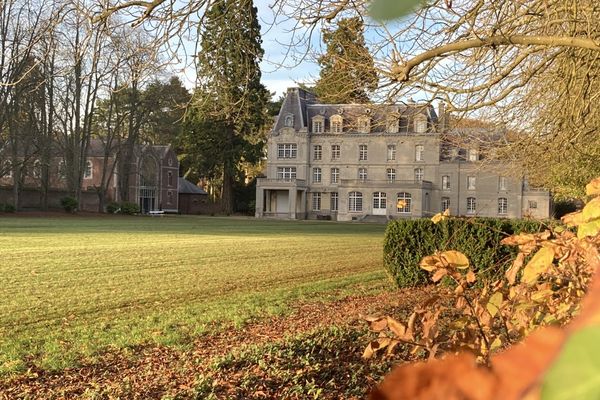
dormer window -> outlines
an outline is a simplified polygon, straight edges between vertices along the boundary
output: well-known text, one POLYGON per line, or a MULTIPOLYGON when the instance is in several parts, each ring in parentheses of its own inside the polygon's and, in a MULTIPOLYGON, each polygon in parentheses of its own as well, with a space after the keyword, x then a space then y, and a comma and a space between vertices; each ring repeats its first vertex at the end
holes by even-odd
POLYGON ((293 127, 294 125, 294 116, 290 114, 291 115, 286 115, 284 121, 284 126, 287 127, 293 127))
POLYGON ((358 118, 358 132, 361 133, 370 133, 370 127, 371 123, 370 122, 370 118, 366 116, 364 116, 358 118))
POLYGON ((324 117, 320 116, 315 116, 312 121, 313 129, 313 133, 323 133, 324 131, 324 117))
POLYGON ((476 149, 469 149, 468 152, 468 160, 471 161, 477 161, 478 159, 478 150, 476 149))
POLYGON ((414 128, 416 133, 426 133, 427 131, 427 118, 424 114, 420 114, 416 116, 415 115, 414 124, 414 128))
POLYGON ((389 116, 386 121, 387 129, 388 133, 398 133, 399 129, 399 120, 397 116, 389 116))
POLYGON ((342 133, 343 129, 343 117, 340 115, 334 115, 330 117, 331 127, 331 132, 334 133, 342 133))

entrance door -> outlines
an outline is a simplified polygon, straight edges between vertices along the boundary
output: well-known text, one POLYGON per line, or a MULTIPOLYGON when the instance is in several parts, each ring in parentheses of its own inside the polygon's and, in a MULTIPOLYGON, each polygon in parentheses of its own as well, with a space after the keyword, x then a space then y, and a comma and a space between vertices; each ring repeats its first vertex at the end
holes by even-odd
POLYGON ((156 209, 156 188, 152 187, 144 187, 140 189, 140 193, 139 202, 142 213, 147 213, 156 209))
POLYGON ((373 195, 373 215, 386 215, 387 213, 387 206, 386 193, 384 192, 375 192, 373 195))

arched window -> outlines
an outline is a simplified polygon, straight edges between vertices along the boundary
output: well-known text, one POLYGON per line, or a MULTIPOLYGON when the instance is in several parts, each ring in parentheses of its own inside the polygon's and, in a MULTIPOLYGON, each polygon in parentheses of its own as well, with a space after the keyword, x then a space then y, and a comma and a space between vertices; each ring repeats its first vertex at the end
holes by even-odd
POLYGON ((35 178, 39 178, 41 175, 41 164, 40 160, 36 159, 33 164, 32 175, 35 178))
POLYGON ((65 179, 66 177, 66 164, 65 160, 60 160, 58 164, 57 171, 57 172, 59 179, 65 179))
POLYGON ((84 179, 91 179, 93 175, 93 164, 91 160, 87 160, 85 169, 84 174, 84 179))
POLYGON ((410 193, 402 192, 401 192, 397 194, 397 212, 400 213, 411 213, 411 207, 412 197, 410 193))
POLYGON ((172 172, 169 171, 167 177, 167 182, 168 186, 173 186, 173 176, 172 172))
POLYGON ((354 191, 349 193, 349 211, 352 212, 361 212, 363 207, 362 204, 363 200, 363 196, 361 192, 354 191))

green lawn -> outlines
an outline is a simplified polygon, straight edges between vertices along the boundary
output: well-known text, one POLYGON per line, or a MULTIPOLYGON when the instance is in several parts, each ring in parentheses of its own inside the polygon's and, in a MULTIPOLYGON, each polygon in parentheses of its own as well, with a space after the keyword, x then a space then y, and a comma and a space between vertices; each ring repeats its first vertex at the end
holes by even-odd
POLYGON ((285 312, 294 301, 326 299, 352 292, 377 290, 388 285, 382 267, 383 225, 306 222, 269 221, 241 218, 189 217, 119 217, 89 218, 88 217, 43 218, 0 217, 0 374, 22 371, 30 362, 47 369, 59 369, 76 364, 81 359, 91 359, 101 350, 112 347, 123 347, 149 342, 185 346, 195 336, 228 323, 242 324, 250 318, 285 312))

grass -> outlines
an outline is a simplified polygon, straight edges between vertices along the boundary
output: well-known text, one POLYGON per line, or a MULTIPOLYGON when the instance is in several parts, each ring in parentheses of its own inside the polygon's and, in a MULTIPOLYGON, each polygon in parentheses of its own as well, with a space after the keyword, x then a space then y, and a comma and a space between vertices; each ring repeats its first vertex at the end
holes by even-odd
POLYGON ((176 217, 155 218, 135 217, 88 218, 84 217, 42 218, 0 217, 0 375, 21 372, 32 365, 49 370, 57 370, 75 365, 82 360, 92 360, 100 351, 149 343, 186 346, 193 337, 232 323, 240 325, 253 318, 286 312, 294 302, 305 300, 326 300, 359 291, 374 291, 388 286, 382 267, 383 225, 258 220, 242 218, 176 217))

